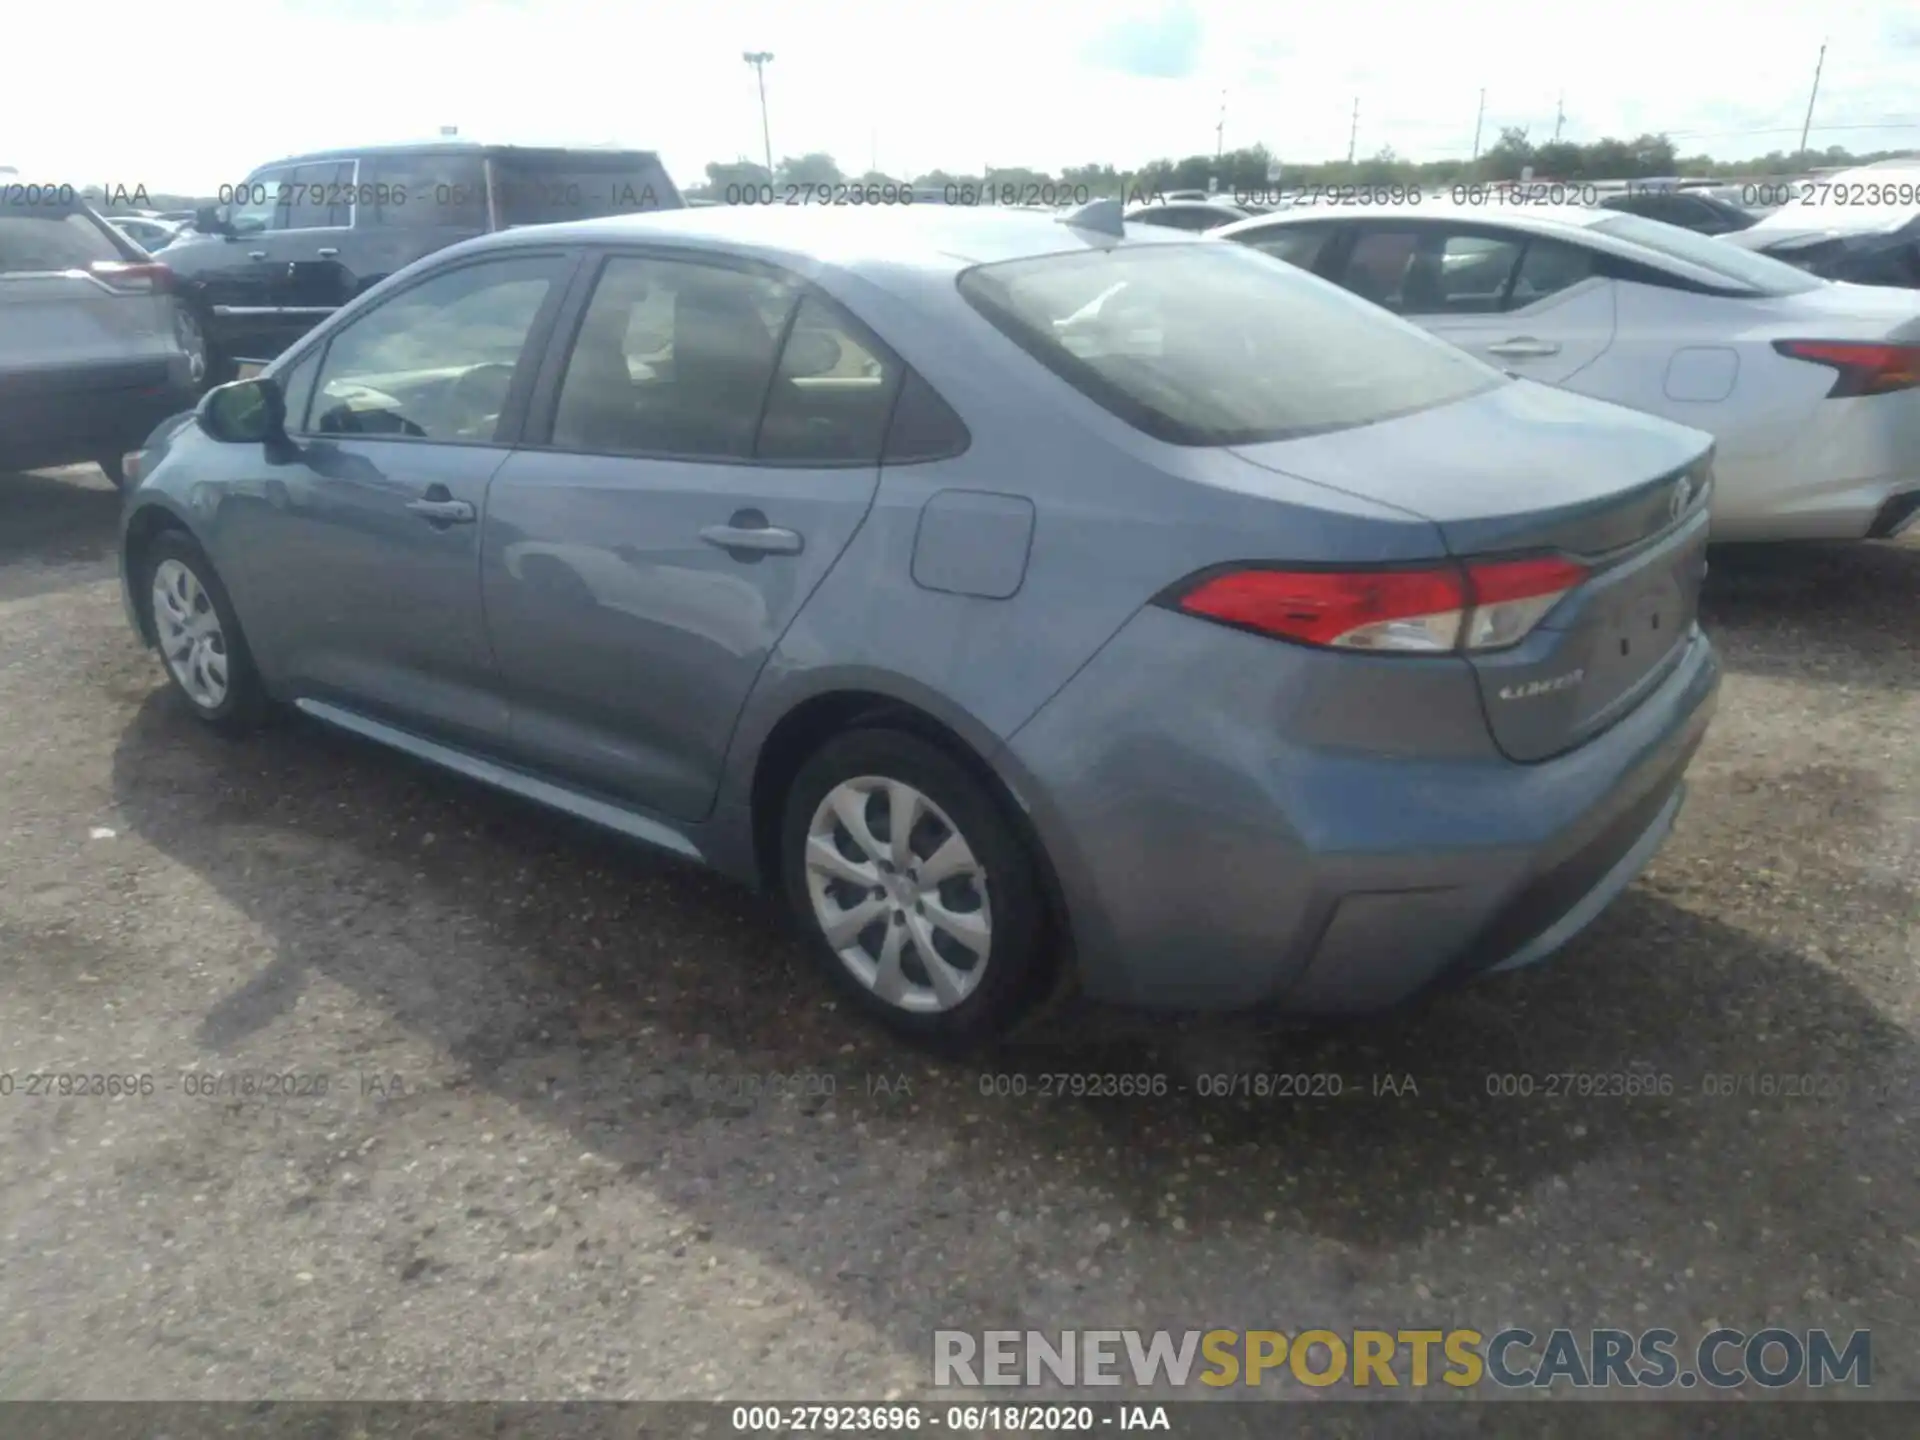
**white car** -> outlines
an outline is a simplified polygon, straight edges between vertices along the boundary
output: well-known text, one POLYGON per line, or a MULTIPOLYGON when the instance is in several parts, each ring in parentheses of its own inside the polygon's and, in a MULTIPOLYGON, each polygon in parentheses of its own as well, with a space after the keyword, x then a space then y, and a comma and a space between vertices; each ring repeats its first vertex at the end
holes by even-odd
POLYGON ((1334 281, 1511 373, 1661 416, 1712 433, 1718 441, 1713 520, 1716 539, 1890 538, 1920 516, 1920 292, 1830 282, 1711 237, 1607 209, 1469 206, 1428 202, 1392 208, 1295 210, 1231 225, 1203 237, 1250 245, 1334 281))

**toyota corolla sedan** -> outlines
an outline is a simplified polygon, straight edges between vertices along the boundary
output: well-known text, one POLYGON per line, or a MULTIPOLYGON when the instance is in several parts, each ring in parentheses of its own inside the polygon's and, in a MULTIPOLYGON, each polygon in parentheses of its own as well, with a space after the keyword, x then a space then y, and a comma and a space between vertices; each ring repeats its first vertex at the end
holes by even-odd
POLYGON ((784 894, 833 983, 900 1033, 945 1048, 985 1041, 1069 987, 1137 1006, 1364 1013, 1466 975, 1527 965, 1562 946, 1635 876, 1669 832, 1718 687, 1718 663, 1694 621, 1711 498, 1711 440, 1697 431, 1509 377, 1324 282, 1243 248, 1122 222, 1112 203, 1065 216, 952 207, 883 211, 709 208, 507 231, 436 254, 374 288, 252 378, 221 387, 136 456, 121 553, 129 614, 193 716, 232 731, 279 705, 784 894))
POLYGON ((1305 267, 1515 374, 1701 428, 1717 437, 1716 540, 1880 539, 1896 537, 1920 515, 1920 292, 1830 282, 1720 239, 1608 209, 1466 207, 1431 203, 1385 210, 1296 210, 1213 232, 1305 267))

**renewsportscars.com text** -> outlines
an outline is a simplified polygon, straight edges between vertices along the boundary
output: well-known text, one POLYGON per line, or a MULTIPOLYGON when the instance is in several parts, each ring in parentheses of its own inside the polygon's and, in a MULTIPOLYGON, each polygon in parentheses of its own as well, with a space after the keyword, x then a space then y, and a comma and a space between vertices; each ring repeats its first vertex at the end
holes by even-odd
POLYGON ((1542 1333, 1511 1327, 1487 1335, 1471 1329, 1379 1329, 1276 1331, 935 1331, 932 1380, 936 1387, 1020 1386, 1253 1387, 1276 1382, 1315 1387, 1424 1387, 1437 1384, 1463 1390, 1488 1383, 1503 1388, 1733 1388, 1750 1383, 1768 1388, 1872 1385, 1871 1331, 1857 1330, 1838 1338, 1824 1330, 1714 1328, 1689 1345, 1672 1328, 1553 1330, 1542 1333))

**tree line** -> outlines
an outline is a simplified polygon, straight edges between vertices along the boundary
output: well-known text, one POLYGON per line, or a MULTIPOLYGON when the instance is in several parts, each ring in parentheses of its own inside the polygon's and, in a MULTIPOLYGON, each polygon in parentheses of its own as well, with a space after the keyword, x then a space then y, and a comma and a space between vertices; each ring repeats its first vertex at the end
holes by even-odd
POLYGON ((1583 144, 1561 140, 1535 143, 1525 127, 1507 127, 1478 158, 1418 162, 1402 158, 1390 146, 1364 158, 1291 164, 1262 144, 1219 154, 1156 159, 1131 172, 1106 164, 1070 166, 1055 174, 1019 167, 993 167, 969 175, 936 170, 913 176, 843 172, 830 154, 815 152, 783 159, 772 176, 762 164, 745 161, 707 163, 705 183, 686 190, 690 198, 722 199, 764 186, 906 185, 936 189, 951 185, 1057 186, 1098 196, 1216 188, 1222 192, 1252 193, 1317 186, 1348 185, 1439 187, 1454 184, 1522 179, 1528 169, 1537 180, 1592 181, 1676 176, 1735 179, 1794 176, 1816 169, 1857 166, 1913 152, 1883 151, 1857 155, 1841 147, 1774 152, 1756 159, 1723 162, 1705 154, 1683 154, 1666 134, 1644 134, 1627 141, 1610 137, 1583 144))

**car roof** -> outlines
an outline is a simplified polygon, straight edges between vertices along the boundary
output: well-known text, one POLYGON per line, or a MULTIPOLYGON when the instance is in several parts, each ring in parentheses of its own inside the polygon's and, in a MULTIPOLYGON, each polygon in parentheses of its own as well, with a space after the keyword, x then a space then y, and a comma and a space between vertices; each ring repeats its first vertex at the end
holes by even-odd
POLYGON ((658 153, 653 150, 607 145, 492 143, 461 137, 440 137, 414 142, 398 142, 333 148, 284 156, 257 164, 255 170, 302 163, 402 155, 458 155, 481 156, 494 153, 518 152, 616 157, 647 157, 657 161, 658 153))
POLYGON ((796 268, 825 265, 860 273, 903 268, 951 273, 977 264, 1120 246, 1199 243, 1199 235, 1147 226, 1127 228, 1122 236, 1069 225, 1054 211, 1004 207, 917 204, 875 205, 798 205, 687 207, 516 228, 464 243, 460 251, 577 243, 604 245, 656 243, 722 251, 796 268))

